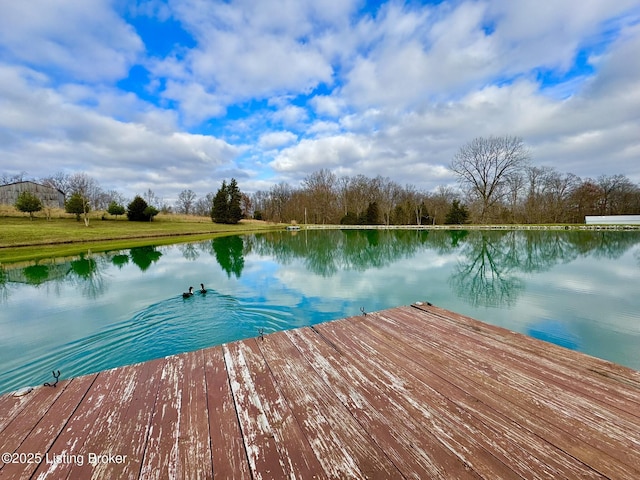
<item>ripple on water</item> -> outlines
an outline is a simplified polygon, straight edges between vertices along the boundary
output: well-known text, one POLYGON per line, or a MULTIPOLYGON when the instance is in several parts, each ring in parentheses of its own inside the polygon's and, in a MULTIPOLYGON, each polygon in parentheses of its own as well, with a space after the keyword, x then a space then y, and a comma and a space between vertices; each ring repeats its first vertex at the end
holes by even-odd
POLYGON ((61 370, 63 379, 140 362, 256 336, 262 331, 268 333, 298 326, 292 308, 264 305, 264 299, 239 299, 209 290, 205 295, 197 293, 190 298, 172 297, 151 305, 124 321, 112 324, 95 334, 66 344, 55 352, 37 357, 27 365, 21 365, 2 375, 9 377, 6 390, 10 390, 51 380, 46 376, 34 378, 33 372, 51 372, 52 368, 61 370))

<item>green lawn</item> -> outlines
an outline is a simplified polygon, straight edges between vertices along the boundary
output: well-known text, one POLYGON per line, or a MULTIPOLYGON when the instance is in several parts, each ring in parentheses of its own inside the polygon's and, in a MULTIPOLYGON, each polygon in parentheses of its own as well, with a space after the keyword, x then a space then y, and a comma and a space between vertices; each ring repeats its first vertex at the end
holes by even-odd
POLYGON ((236 225, 215 224, 205 217, 191 217, 168 215, 158 215, 153 222, 128 222, 126 218, 102 220, 99 216, 92 218, 88 227, 72 218, 53 218, 49 220, 37 217, 32 220, 27 216, 23 217, 9 216, 0 218, 0 264, 37 260, 54 256, 73 255, 89 251, 104 251, 144 245, 176 243, 182 241, 193 241, 225 234, 231 234, 283 228, 277 225, 251 221, 247 222, 243 221, 236 225))

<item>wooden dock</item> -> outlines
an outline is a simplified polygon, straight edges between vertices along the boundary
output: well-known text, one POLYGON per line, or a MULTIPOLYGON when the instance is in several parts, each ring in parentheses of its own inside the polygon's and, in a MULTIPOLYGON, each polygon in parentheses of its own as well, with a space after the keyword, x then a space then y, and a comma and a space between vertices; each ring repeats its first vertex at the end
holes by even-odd
POLYGON ((24 397, 0 396, 0 478, 143 479, 391 478, 442 479, 587 478, 640 479, 640 372, 632 370, 431 306, 412 305, 278 333, 67 380, 54 387, 39 387, 24 397))

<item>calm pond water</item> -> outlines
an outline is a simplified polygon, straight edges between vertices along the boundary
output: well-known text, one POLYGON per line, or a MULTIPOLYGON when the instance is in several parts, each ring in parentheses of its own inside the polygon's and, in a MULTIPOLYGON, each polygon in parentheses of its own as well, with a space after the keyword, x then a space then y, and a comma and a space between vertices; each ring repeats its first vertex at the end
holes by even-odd
POLYGON ((354 315, 423 300, 473 317, 640 370, 640 232, 446 231, 347 231, 280 232, 220 238, 197 243, 149 247, 49 261, 22 268, 0 270, 0 393, 53 380, 51 370, 60 370, 65 378, 258 335, 354 315), (183 300, 182 294, 191 284, 198 289, 202 282, 209 291, 183 300))

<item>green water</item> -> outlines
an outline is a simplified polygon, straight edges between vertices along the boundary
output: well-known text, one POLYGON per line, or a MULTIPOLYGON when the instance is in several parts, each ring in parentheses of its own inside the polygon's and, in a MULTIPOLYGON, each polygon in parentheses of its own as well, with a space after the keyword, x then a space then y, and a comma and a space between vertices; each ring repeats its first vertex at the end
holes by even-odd
POLYGON ((522 231, 472 231, 348 230, 283 232, 228 237, 190 244, 137 248, 97 255, 89 253, 74 259, 54 259, 24 268, 0 270, 0 393, 52 380, 51 370, 60 370, 65 378, 276 331, 426 300, 445 308, 640 370, 640 232, 522 231), (193 285, 197 291, 204 282, 208 292, 184 299, 181 294, 193 285))

